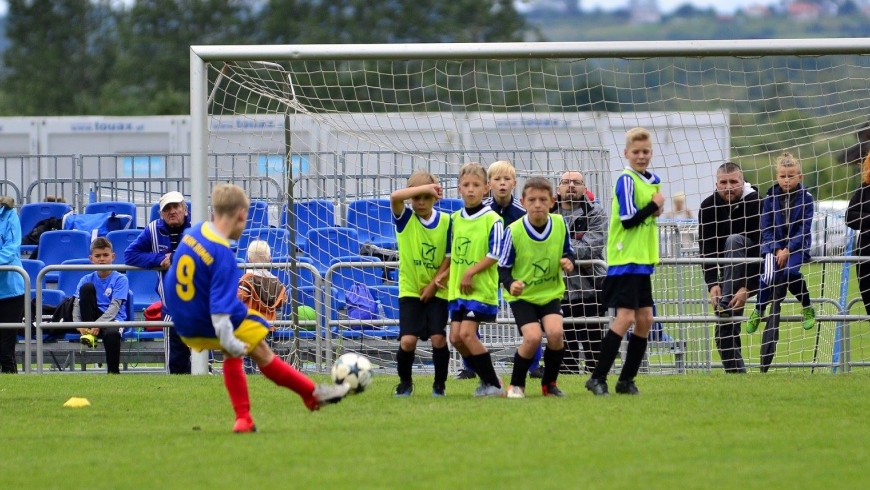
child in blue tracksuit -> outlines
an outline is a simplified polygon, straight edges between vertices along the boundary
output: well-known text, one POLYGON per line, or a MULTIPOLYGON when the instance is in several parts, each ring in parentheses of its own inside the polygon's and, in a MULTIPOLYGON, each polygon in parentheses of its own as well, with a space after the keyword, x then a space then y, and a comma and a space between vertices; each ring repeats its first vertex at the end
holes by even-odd
POLYGON ((769 189, 763 201, 761 217, 762 238, 761 251, 764 260, 756 309, 751 313, 746 327, 747 333, 754 333, 758 328, 767 304, 772 301, 773 305, 763 335, 761 349, 761 372, 767 372, 774 356, 779 335, 779 322, 781 303, 788 289, 802 304, 803 328, 810 331, 815 325, 815 311, 811 305, 807 284, 800 271, 800 267, 810 259, 811 229, 813 214, 813 198, 801 183, 802 177, 800 162, 786 151, 776 162, 776 184, 769 189))

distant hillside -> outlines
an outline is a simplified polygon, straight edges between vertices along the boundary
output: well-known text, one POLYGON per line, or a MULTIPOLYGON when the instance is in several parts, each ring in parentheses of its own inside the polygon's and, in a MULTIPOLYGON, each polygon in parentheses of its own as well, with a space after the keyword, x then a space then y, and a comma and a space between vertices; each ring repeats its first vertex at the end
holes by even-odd
POLYGON ((812 38, 870 37, 870 19, 861 14, 835 17, 823 17, 812 21, 800 22, 789 19, 783 15, 772 15, 762 18, 752 18, 741 15, 731 17, 721 16, 712 11, 693 10, 687 15, 674 14, 664 17, 659 23, 639 24, 630 24, 627 11, 605 12, 592 12, 576 15, 548 12, 533 12, 526 16, 528 22, 548 41, 611 41, 656 40, 720 39, 812 38))

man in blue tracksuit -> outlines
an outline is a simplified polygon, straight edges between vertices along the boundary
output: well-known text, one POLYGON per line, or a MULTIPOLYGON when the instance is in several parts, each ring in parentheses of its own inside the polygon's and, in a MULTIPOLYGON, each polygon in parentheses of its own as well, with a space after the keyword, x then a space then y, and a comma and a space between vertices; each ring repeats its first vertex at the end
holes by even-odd
MULTIPOLYGON (((149 223, 137 239, 127 247, 124 253, 125 264, 149 269, 162 268, 158 272, 157 292, 165 306, 165 298, 163 286, 165 268, 167 268, 185 230, 192 226, 184 197, 180 192, 172 191, 162 196, 159 202, 160 218, 149 223)), ((191 374, 190 350, 174 329, 169 329, 168 335, 169 355, 168 364, 170 374, 191 374)), ((164 313, 163 321, 171 321, 170 317, 164 313)))

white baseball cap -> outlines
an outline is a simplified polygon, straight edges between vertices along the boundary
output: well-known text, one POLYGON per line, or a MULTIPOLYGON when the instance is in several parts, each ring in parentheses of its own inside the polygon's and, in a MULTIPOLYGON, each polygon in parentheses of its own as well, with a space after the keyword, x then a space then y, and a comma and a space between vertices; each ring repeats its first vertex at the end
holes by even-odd
POLYGON ((185 200, 184 196, 178 191, 172 191, 163 195, 159 201, 159 208, 161 213, 168 204, 177 203, 183 203, 185 200))

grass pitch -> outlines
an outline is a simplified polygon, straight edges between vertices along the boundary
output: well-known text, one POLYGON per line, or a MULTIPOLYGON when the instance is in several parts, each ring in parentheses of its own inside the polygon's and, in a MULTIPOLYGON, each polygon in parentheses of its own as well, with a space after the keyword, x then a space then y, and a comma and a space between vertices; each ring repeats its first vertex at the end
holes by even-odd
POLYGON ((866 402, 870 396, 870 371, 845 375, 785 373, 743 375, 641 376, 638 381, 642 396, 595 398, 582 388, 585 377, 563 376, 559 385, 569 394, 565 399, 543 398, 532 381, 523 400, 472 398, 475 381, 448 381, 448 398, 434 400, 430 395, 431 378, 417 377, 415 395, 404 400, 391 397, 396 377, 378 375, 368 391, 313 414, 305 410, 299 398, 258 375, 249 378, 254 417, 261 433, 239 435, 231 433, 233 416, 220 376, 181 377, 160 375, 62 375, 0 376, 0 488, 537 488, 866 488, 870 481, 866 468, 870 454, 870 425, 866 421, 866 402), (88 398, 92 406, 80 410, 61 407, 72 396, 88 398))

